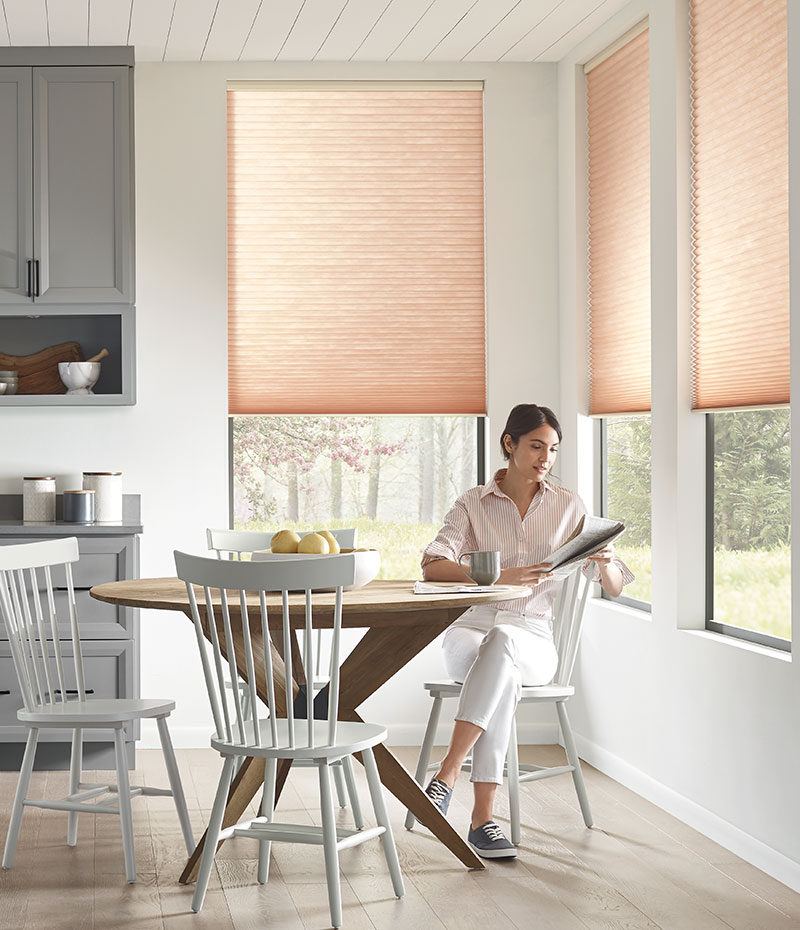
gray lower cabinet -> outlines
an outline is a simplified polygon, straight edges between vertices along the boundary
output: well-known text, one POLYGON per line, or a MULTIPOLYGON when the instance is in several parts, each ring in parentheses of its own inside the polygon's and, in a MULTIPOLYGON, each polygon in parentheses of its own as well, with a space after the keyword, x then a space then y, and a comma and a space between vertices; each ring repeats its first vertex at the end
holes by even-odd
MULTIPOLYGON (((17 518, 22 509, 19 495, 0 495, 0 546, 68 536, 78 537, 80 560, 73 565, 73 580, 84 662, 86 688, 95 697, 139 698, 140 693, 139 623, 138 610, 106 604, 89 597, 90 588, 99 583, 136 578, 139 574, 139 536, 141 529, 138 495, 124 495, 125 524, 83 526, 64 524, 26 524, 17 518)), ((0 769, 12 769, 19 766, 27 731, 17 720, 17 712, 23 705, 4 625, 0 621, 0 769)), ((67 593, 63 569, 53 569, 53 575, 67 692, 76 687, 66 599, 67 593)), ((70 730, 42 730, 36 767, 61 768, 68 765, 70 730)), ((86 729, 84 735, 86 768, 113 768, 113 732, 109 729, 86 729)), ((125 730, 129 757, 133 764, 135 742, 140 736, 140 726, 137 722, 125 730)))

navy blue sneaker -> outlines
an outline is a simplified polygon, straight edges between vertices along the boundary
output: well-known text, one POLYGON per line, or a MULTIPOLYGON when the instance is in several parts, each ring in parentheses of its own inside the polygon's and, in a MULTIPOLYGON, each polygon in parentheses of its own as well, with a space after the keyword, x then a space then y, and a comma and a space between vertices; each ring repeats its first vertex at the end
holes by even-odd
POLYGON ((489 821, 484 824, 469 831, 468 842, 476 853, 481 857, 494 859, 505 858, 516 858, 517 854, 516 847, 507 839, 502 830, 494 821, 489 821))
POLYGON ((425 790, 425 794, 443 815, 446 815, 448 810, 453 791, 446 783, 437 778, 433 778, 425 790))

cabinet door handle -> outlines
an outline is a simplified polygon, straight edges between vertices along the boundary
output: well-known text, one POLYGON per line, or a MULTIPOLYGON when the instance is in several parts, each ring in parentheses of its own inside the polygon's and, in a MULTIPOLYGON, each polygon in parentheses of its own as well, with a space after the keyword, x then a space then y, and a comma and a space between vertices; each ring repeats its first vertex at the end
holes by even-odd
MULTIPOLYGON (((79 690, 75 689, 67 689, 64 693, 67 695, 77 695, 79 690)), ((95 694, 94 689, 86 688, 84 691, 85 694, 95 694)), ((60 694, 62 693, 60 689, 55 689, 54 694, 60 694)))
POLYGON ((34 261, 34 278, 35 282, 34 291, 34 297, 40 297, 40 263, 38 259, 34 261))
POLYGON ((32 260, 28 259, 26 262, 27 269, 26 296, 30 298, 33 296, 32 291, 32 260))
POLYGON ((0 696, 6 695, 10 695, 11 694, 10 690, 9 690, 3 689, 5 690, 0 690, 0 696))

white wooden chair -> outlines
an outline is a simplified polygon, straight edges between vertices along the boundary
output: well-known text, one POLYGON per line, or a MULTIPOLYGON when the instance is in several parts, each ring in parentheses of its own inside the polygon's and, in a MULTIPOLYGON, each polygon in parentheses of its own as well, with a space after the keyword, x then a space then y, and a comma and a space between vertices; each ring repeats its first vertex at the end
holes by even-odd
MULTIPOLYGON (((523 687, 520 703, 555 703, 568 761, 565 766, 542 766, 519 763, 516 718, 512 723, 505 773, 508 778, 509 801, 512 842, 517 846, 521 841, 519 788, 520 783, 571 773, 585 824, 590 828, 593 822, 588 797, 566 708, 567 701, 574 693, 574 687, 570 684, 579 644, 584 613, 591 582, 577 569, 566 578, 555 607, 554 618, 554 637, 559 660, 553 683, 543 686, 523 687)), ((427 772, 439 769, 439 764, 430 762, 443 699, 460 697, 462 683, 447 681, 425 682, 424 687, 434 699, 426 729, 415 775, 418 784, 423 785, 427 772)), ((405 822, 406 829, 412 830, 416 820, 409 810, 405 822)), ((469 759, 463 769, 470 770, 469 759)))
MULTIPOLYGON (((215 551, 219 559, 241 560, 243 555, 269 549, 274 533, 207 528, 208 548, 215 551)), ((359 830, 363 827, 363 818, 356 786, 352 760, 348 755, 333 765, 332 769, 339 807, 345 809, 349 797, 354 823, 359 830)), ((314 691, 319 691, 328 684, 330 675, 324 678, 321 674, 322 639, 323 629, 316 629, 315 663, 312 681, 314 691)), ((352 548, 356 545, 357 530, 353 527, 331 531, 341 547, 352 548)), ((293 763, 299 767, 312 766, 312 762, 297 761, 293 763)), ((244 703, 246 716, 250 711, 249 702, 244 703)), ((246 683, 239 682, 240 689, 246 688, 246 683)), ((226 687, 233 687, 232 682, 226 682, 226 687)), ((304 532, 299 534, 301 538, 308 534, 304 532)))
POLYGON ((87 695, 71 565, 79 559, 78 542, 72 538, 0 547, 0 614, 3 618, 24 705, 17 717, 29 730, 10 820, 2 865, 4 869, 12 868, 24 807, 33 807, 68 812, 67 844, 77 845, 77 813, 112 814, 120 816, 127 882, 136 881, 131 801, 134 796, 173 796, 188 854, 195 846, 177 764, 166 721, 175 706, 172 700, 103 698, 93 699, 87 695), (40 728, 66 728, 72 730, 69 794, 61 800, 29 799, 28 792, 40 728), (130 786, 123 728, 135 720, 156 718, 171 789, 130 786), (94 728, 113 728, 118 782, 114 785, 93 784, 81 781, 83 730, 94 728), (68 616, 71 636, 72 664, 62 652, 58 622, 55 600, 51 569, 55 566, 63 566, 66 579, 68 616), (68 701, 67 696, 73 683, 76 698, 68 701))
POLYGON ((403 896, 404 885, 372 747, 386 740, 386 728, 373 724, 337 721, 339 698, 339 663, 343 586, 354 583, 355 560, 352 554, 294 561, 244 562, 206 558, 175 552, 177 574, 186 584, 207 689, 216 730, 210 744, 225 758, 206 836, 192 908, 199 913, 206 893, 218 841, 234 835, 259 840, 258 881, 264 883, 268 878, 270 849, 272 841, 323 845, 332 925, 340 928, 342 921, 338 851, 380 837, 396 896, 403 896), (313 591, 335 588, 335 601, 327 720, 313 720, 314 689, 306 693, 306 719, 295 719, 291 697, 293 690, 288 592, 305 591, 305 667, 314 667, 313 591), (278 760, 310 760, 318 770, 322 827, 275 822, 274 803, 278 760), (378 826, 362 831, 336 828, 330 777, 331 763, 360 751, 378 826), (221 830, 222 821, 237 756, 263 758, 265 767, 264 789, 259 816, 221 830), (261 662, 266 687, 269 716, 259 720, 256 687, 256 662, 250 632, 254 620, 249 615, 246 592, 258 594, 258 611, 264 645, 261 662), (285 663, 282 677, 274 671, 266 600, 266 592, 282 593, 281 616, 285 663), (223 669, 225 663, 235 681, 239 681, 234 656, 237 651, 243 658, 248 686, 244 695, 239 688, 232 689, 233 713, 229 712, 223 669), (275 692, 290 696, 285 702, 285 716, 280 716, 275 692), (208 624, 210 650, 206 644, 202 616, 216 621, 208 624), (232 591, 238 591, 238 609, 230 610, 232 591), (250 720, 244 720, 243 702, 250 703, 250 720), (231 659, 222 656, 221 638, 231 659), (201 588, 201 607, 193 584, 201 588), (215 588, 219 603, 215 613, 213 600, 215 588))

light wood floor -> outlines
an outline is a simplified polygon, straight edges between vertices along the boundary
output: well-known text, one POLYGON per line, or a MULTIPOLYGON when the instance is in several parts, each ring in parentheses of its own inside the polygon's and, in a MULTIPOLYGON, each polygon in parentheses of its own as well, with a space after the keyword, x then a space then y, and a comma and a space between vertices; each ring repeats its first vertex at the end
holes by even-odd
MULTIPOLYGON (((421 827, 408 834, 402 826, 404 812, 392 798, 391 811, 408 892, 402 902, 394 899, 378 842, 341 852, 344 925, 347 930, 425 930, 429 928, 575 930, 588 927, 606 930, 738 928, 752 930, 800 927, 800 896, 587 765, 585 771, 596 824, 592 831, 583 826, 569 775, 523 785, 523 842, 516 862, 491 864, 485 872, 469 873, 421 827)), ((81 815, 78 847, 65 846, 66 814, 30 809, 25 813, 15 869, 0 873, 0 929, 5 930, 141 930, 295 928, 322 928, 330 926, 321 848, 275 844, 269 885, 256 885, 256 844, 246 839, 228 841, 219 854, 202 914, 190 913, 191 888, 177 882, 186 857, 170 798, 151 798, 133 802, 139 884, 125 885, 117 817, 81 815)), ((220 767, 219 758, 209 750, 188 750, 177 753, 196 834, 205 826, 220 767)), ((320 822, 314 770, 293 771, 277 810, 289 822, 320 822)), ((134 782, 166 786, 160 752, 140 750, 134 782)), ((35 792, 50 798, 65 794, 66 773, 34 773, 35 792)), ((450 809, 453 822, 463 831, 469 814, 470 787, 464 775, 450 809)), ((4 840, 16 774, 0 772, 0 836, 4 840)), ((563 757, 559 747, 534 747, 522 751, 522 760, 552 763, 563 757)), ((366 812, 367 791, 360 765, 355 766, 366 812)), ((498 820, 508 822, 505 795, 498 806, 498 820)), ((400 758, 411 768, 415 750, 400 750, 400 758)), ((348 811, 339 812, 342 823, 348 823, 348 811)))

